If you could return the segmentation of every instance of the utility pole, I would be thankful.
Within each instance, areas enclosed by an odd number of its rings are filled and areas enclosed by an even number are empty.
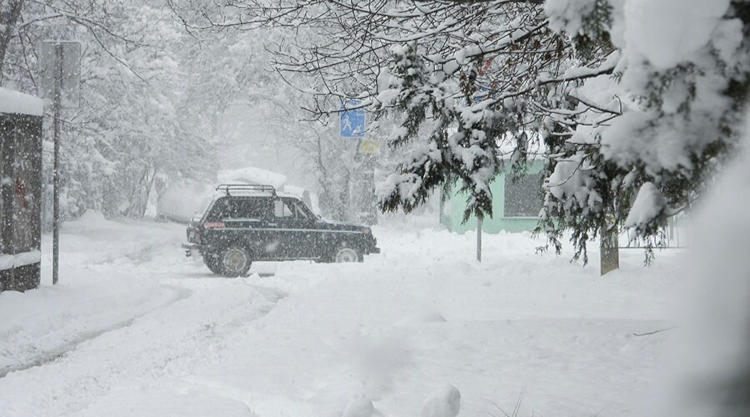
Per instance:
[[[74,108],[79,106],[81,44],[76,41],[52,40],[40,41],[39,48],[40,78],[39,83],[40,95],[51,101],[53,117],[52,135],[53,147],[52,175],[53,195],[52,225],[53,229],[52,256],[52,283],[56,284],[59,280],[59,266],[60,198],[60,155],[61,115],[63,108]]]
[[[53,213],[53,275],[52,279],[53,285],[57,284],[59,275],[59,141],[60,119],[62,93],[63,67],[63,46],[59,43],[55,45],[55,64],[53,106],[54,119],[53,122]]]

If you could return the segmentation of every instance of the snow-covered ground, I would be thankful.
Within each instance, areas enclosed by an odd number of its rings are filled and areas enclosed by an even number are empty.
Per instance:
[[[61,284],[49,285],[49,260],[45,260],[43,287],[25,294],[0,293],[0,408],[2,416],[339,416],[368,408],[368,399],[385,416],[418,416],[427,398],[451,385],[460,391],[462,416],[501,416],[512,413],[520,401],[519,416],[624,416],[641,407],[661,369],[661,350],[671,332],[645,333],[670,327],[671,296],[680,279],[681,254],[662,252],[653,268],[643,269],[641,251],[623,252],[622,269],[600,279],[596,264],[583,268],[569,262],[569,256],[537,255],[533,251],[541,242],[525,234],[485,235],[485,263],[473,262],[474,235],[458,235],[393,220],[374,229],[383,253],[366,259],[364,264],[327,265],[302,262],[257,266],[258,271],[276,270],[274,277],[216,278],[200,263],[186,259],[179,247],[185,227],[169,223],[108,221],[93,213],[66,225],[62,237]]]

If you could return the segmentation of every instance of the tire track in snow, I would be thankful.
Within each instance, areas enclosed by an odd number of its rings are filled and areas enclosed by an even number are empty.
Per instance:
[[[146,386],[173,378],[180,380],[193,372],[194,367],[221,360],[221,352],[231,345],[234,334],[245,331],[252,322],[267,315],[286,294],[283,290],[261,286],[242,280],[192,281],[186,286],[194,291],[187,299],[134,319],[131,324],[105,332],[92,339],[82,342],[78,346],[44,365],[8,374],[6,378],[0,380],[0,403],[9,403],[5,415],[17,417],[32,415],[43,417],[78,416],[86,410],[116,400],[116,390],[133,386]],[[170,279],[169,283],[180,282]]]
[[[191,296],[193,290],[187,288],[170,285],[162,285],[162,288],[172,291],[174,295],[167,301],[155,307],[146,310],[127,319],[103,328],[81,333],[78,337],[57,347],[54,349],[45,351],[30,360],[27,360],[22,363],[0,367],[0,380],[13,372],[18,372],[47,364],[56,360],[68,353],[74,350],[83,343],[94,339],[106,333],[127,327],[132,325],[135,320],[153,312],[167,307],[179,301],[187,298]]]

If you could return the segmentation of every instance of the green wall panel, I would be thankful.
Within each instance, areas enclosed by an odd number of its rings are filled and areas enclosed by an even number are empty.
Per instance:
[[[504,217],[505,195],[505,178],[508,171],[504,170],[498,173],[495,179],[490,185],[493,196],[493,217],[484,219],[483,226],[483,231],[488,233],[533,231],[537,224],[537,217]],[[448,195],[444,195],[441,204],[440,222],[453,232],[460,233],[476,230],[476,219],[473,215],[466,223],[462,223],[463,213],[466,207],[467,194],[455,191]],[[525,172],[535,175],[543,170],[543,161],[538,160],[530,163]]]

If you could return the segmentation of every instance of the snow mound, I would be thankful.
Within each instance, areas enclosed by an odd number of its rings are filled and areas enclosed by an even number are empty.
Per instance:
[[[460,406],[461,396],[459,390],[455,387],[451,385],[448,385],[434,393],[425,401],[420,417],[456,417],[460,410]]]
[[[360,397],[354,399],[350,401],[341,417],[381,417],[384,415],[376,409],[373,404],[371,400],[365,397]]]
[[[92,210],[87,210],[82,216],[70,222],[66,222],[65,227],[69,229],[84,230],[97,230],[110,229],[113,225],[114,222],[105,218],[105,216],[100,211]]]

